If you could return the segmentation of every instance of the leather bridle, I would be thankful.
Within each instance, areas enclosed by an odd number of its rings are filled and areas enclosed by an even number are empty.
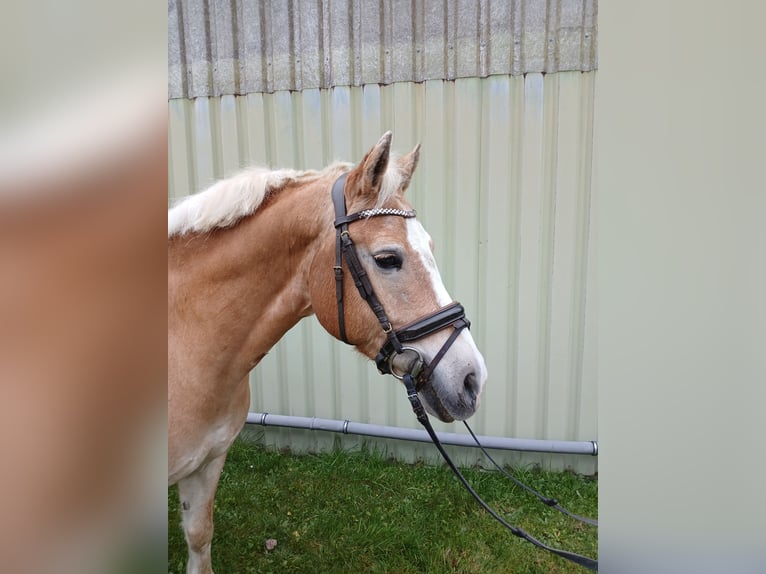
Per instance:
[[[336,243],[335,274],[340,338],[347,344],[352,344],[347,338],[344,319],[343,266],[344,260],[362,298],[368,303],[386,335],[386,341],[375,359],[380,374],[391,374],[403,381],[412,408],[418,420],[424,427],[445,461],[466,489],[489,514],[516,536],[524,539],[538,547],[593,571],[598,571],[598,560],[546,545],[523,530],[510,524],[489,506],[469,484],[445,450],[431,424],[418,396],[418,391],[428,382],[436,367],[464,328],[469,328],[470,324],[460,303],[454,302],[399,329],[394,329],[370,282],[368,275],[360,261],[348,229],[349,224],[358,220],[381,216],[416,217],[415,211],[386,208],[366,209],[347,216],[344,191],[347,174],[343,174],[335,181],[331,192],[335,213]],[[422,338],[450,326],[455,328],[430,363],[426,363],[418,350],[405,344]],[[557,501],[543,496],[522,484],[524,488],[531,491],[546,504],[580,521],[597,526],[597,521],[575,515],[558,505]],[[410,352],[415,355],[404,372],[396,372],[392,363],[395,357]],[[479,443],[470,427],[463,421],[480,448],[489,456]],[[507,475],[493,460],[494,464]],[[510,477],[518,484],[517,479]]]
[[[363,219],[384,216],[416,218],[416,211],[387,208],[368,209],[347,215],[344,190],[347,172],[336,180],[332,188],[332,197],[335,213],[336,242],[335,273],[339,331],[340,337],[346,344],[351,344],[347,337],[344,316],[343,263],[345,262],[360,295],[368,304],[377,318],[386,337],[386,341],[380,350],[375,361],[380,374],[390,374],[402,380],[408,373],[415,381],[417,391],[427,383],[438,364],[464,328],[469,328],[470,324],[460,303],[454,302],[398,329],[394,328],[373,288],[368,275],[361,263],[348,229],[350,223]],[[405,344],[425,337],[450,326],[454,329],[438,353],[427,364],[418,350]],[[413,358],[405,372],[396,372],[393,363],[395,356],[412,353]]]

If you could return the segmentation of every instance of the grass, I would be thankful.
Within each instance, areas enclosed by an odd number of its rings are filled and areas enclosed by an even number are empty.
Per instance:
[[[371,452],[342,452],[298,456],[278,453],[238,440],[231,450],[221,478],[215,504],[215,534],[213,542],[213,566],[217,573],[446,573],[516,573],[521,574],[577,572],[586,571],[509,534],[479,507],[446,467],[397,463]],[[547,507],[509,482],[499,472],[465,468],[465,476],[484,499],[510,522],[551,545],[594,557],[598,554],[596,528],[582,525]],[[515,469],[516,475],[529,485],[555,498],[574,513],[597,517],[597,481],[570,473]],[[169,489],[168,572],[185,572],[186,547],[180,525],[176,487]],[[277,547],[267,552],[265,540],[277,539]]]

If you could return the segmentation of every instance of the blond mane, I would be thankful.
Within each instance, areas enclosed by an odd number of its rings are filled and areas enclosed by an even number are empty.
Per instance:
[[[215,183],[203,191],[180,199],[168,212],[168,237],[195,232],[205,232],[234,225],[241,219],[255,212],[270,194],[298,181],[315,179],[336,172],[341,173],[350,169],[351,164],[337,162],[320,171],[308,170],[301,171],[288,169],[272,170],[261,167],[250,167]]]
[[[289,169],[271,170],[261,167],[247,168],[225,179],[218,181],[203,191],[180,199],[168,212],[168,237],[197,232],[205,232],[234,225],[241,219],[255,212],[268,196],[292,183],[320,178],[335,173],[339,175],[351,169],[353,164],[342,162],[336,162],[321,170],[306,170],[302,171]],[[382,183],[376,206],[380,207],[395,195],[402,183],[403,178],[397,157],[392,153]]]

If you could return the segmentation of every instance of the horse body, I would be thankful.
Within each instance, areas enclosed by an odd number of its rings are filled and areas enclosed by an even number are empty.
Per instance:
[[[185,534],[189,548],[188,572],[212,572],[210,557],[213,498],[228,449],[244,425],[249,407],[248,373],[293,325],[313,312],[328,332],[338,338],[339,326],[333,269],[335,232],[329,189],[340,174],[348,172],[345,193],[347,205],[361,209],[374,205],[407,208],[403,195],[417,163],[418,149],[389,163],[390,133],[385,135],[353,171],[347,164],[335,164],[320,172],[247,172],[186,201],[169,212],[168,283],[168,462],[169,484],[178,483]],[[362,260],[394,325],[402,325],[451,301],[440,279],[425,230],[417,221],[383,217],[355,223],[354,234]],[[460,335],[422,394],[427,409],[443,419],[466,418],[473,414],[487,374],[483,360],[467,330]],[[373,359],[386,338],[372,312],[359,297],[350,278],[346,277],[345,323],[349,341],[362,353]],[[448,335],[438,331],[417,344],[424,356],[434,356]]]
[[[168,262],[169,306],[169,477],[172,484],[209,458],[223,455],[244,423],[249,405],[248,373],[280,338],[301,318],[312,313],[307,286],[308,260],[311,254],[308,237],[320,235],[312,228],[332,224],[319,218],[297,230],[290,212],[298,201],[319,203],[319,194],[312,194],[311,186],[304,186],[293,193],[285,190],[284,197],[261,206],[258,212],[234,227],[196,234],[171,237]],[[267,217],[271,225],[261,223]]]

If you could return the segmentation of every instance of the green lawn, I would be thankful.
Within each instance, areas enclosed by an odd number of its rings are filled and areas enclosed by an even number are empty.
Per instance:
[[[239,439],[230,451],[216,497],[213,565],[217,574],[262,573],[447,573],[553,573],[586,571],[509,534],[475,503],[446,467],[400,464],[368,452],[335,452],[330,454],[297,456],[271,452]],[[467,468],[464,474],[486,501],[510,522],[551,545],[595,557],[597,553],[597,531],[553,511],[509,482],[498,472]],[[516,470],[516,475],[531,486],[557,499],[574,513],[597,517],[597,480],[568,473]],[[176,487],[169,489],[169,533],[168,544],[169,572],[185,572],[186,548],[180,525]],[[278,545],[271,552],[265,549],[265,540],[274,538]]]

